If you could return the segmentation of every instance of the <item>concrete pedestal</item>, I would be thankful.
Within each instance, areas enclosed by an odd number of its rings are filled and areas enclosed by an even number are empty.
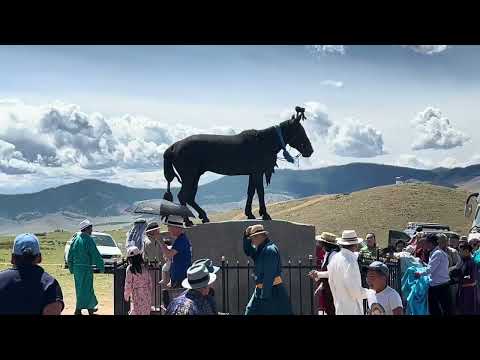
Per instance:
[[[277,220],[268,221],[256,220],[237,220],[196,225],[187,229],[186,233],[192,244],[192,252],[193,260],[201,258],[211,258],[215,265],[221,265],[222,256],[224,256],[229,266],[237,266],[237,260],[239,265],[246,266],[249,259],[252,266],[252,260],[246,257],[243,251],[243,233],[248,226],[261,223],[269,233],[269,237],[278,246],[282,259],[282,265],[286,266],[291,259],[291,266],[298,266],[300,260],[302,265],[309,266],[309,255],[314,255],[315,247],[315,227],[311,225],[300,224]],[[224,272],[220,271],[217,273],[218,277],[214,287],[219,311],[227,311],[231,313],[243,313],[246,305],[253,291],[254,285],[254,280],[252,272],[245,269],[231,269]],[[311,284],[307,275],[309,269],[287,269],[282,275],[287,292],[291,292],[291,300],[295,314],[303,314],[310,313],[311,303]],[[227,283],[228,276],[228,306],[224,306],[222,299],[222,282]]]

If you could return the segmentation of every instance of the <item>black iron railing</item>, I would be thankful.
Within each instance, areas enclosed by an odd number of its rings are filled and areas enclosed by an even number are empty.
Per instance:
[[[235,315],[242,315],[255,288],[254,267],[249,260],[243,265],[235,259],[232,266],[227,258],[222,256],[220,270],[217,274],[217,280],[214,285],[218,307],[224,313]],[[284,285],[288,292],[294,314],[303,315],[312,315],[317,313],[317,306],[315,302],[314,292],[316,284],[306,275],[312,270],[316,269],[313,256],[309,255],[306,261],[288,259],[286,265],[282,266],[282,278]],[[366,277],[367,269],[371,262],[377,260],[383,261],[388,267],[390,271],[388,285],[401,293],[401,283],[400,260],[393,258],[377,256],[371,257],[359,256],[359,264],[363,286],[367,288]],[[124,301],[123,295],[124,291],[126,263],[114,266],[114,315],[128,315],[129,303]],[[161,263],[149,263],[148,268],[152,275],[153,284],[152,295],[152,306],[156,313],[161,313],[162,303],[161,287],[158,283],[161,279]],[[366,301],[364,301],[364,307],[366,312]]]
[[[229,261],[222,256],[220,270],[217,275],[221,278],[221,299],[217,298],[222,312],[234,315],[240,315],[244,314],[246,306],[255,289],[254,271],[254,267],[248,260],[244,266],[237,259],[232,266]],[[299,259],[296,265],[292,265],[292,259],[288,259],[287,265],[282,266],[282,277],[284,285],[288,292],[294,313],[300,315],[311,314],[315,314],[316,309],[314,295],[314,282],[306,275],[312,270],[316,269],[312,256],[310,255],[305,263]]]

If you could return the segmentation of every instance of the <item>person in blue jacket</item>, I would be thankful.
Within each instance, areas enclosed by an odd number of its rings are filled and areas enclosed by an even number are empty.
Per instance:
[[[278,248],[268,237],[268,233],[260,223],[247,228],[244,234],[243,242],[245,254],[253,259],[254,263],[255,285],[255,289],[249,302],[246,307],[245,315],[288,315],[292,314],[291,304],[289,299],[281,277],[281,260]]]

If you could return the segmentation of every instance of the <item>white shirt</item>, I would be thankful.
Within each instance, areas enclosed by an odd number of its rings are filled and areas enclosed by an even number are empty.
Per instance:
[[[361,277],[357,255],[349,250],[342,248],[340,252],[333,257],[327,267],[329,283],[333,297],[336,311],[336,315],[363,315],[363,299],[367,298],[368,294],[375,291],[363,288],[361,284]]]
[[[399,308],[399,307],[403,308],[403,306],[401,298],[397,291],[392,288],[387,286],[384,290],[378,293],[373,293],[368,296],[368,309],[370,315],[393,315],[393,309]]]

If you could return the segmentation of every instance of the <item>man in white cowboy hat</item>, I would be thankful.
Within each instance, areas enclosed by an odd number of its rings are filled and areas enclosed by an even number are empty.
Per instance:
[[[268,233],[260,223],[249,227],[245,230],[243,238],[244,251],[246,255],[254,260],[255,289],[249,302],[246,307],[245,315],[288,315],[292,314],[291,304],[289,299],[281,277],[281,259],[278,248],[268,237]]]
[[[163,222],[166,226],[170,236],[173,240],[173,244],[170,250],[164,242],[160,242],[160,246],[165,257],[171,260],[170,272],[171,286],[173,288],[180,288],[183,280],[187,277],[187,269],[192,265],[192,253],[191,244],[188,238],[184,232],[185,226],[182,217],[174,215],[168,215],[163,220]]]
[[[335,310],[334,303],[330,287],[328,281],[328,265],[333,258],[340,250],[337,244],[337,238],[335,234],[324,232],[322,234],[315,237],[316,240],[325,251],[325,255],[319,271],[313,270],[307,276],[320,283],[315,291],[315,295],[319,297],[319,311],[323,312],[327,315],[335,315]]]
[[[212,297],[209,295],[211,286],[216,279],[215,273],[210,271],[209,270],[204,262],[200,262],[189,267],[187,274],[187,278],[182,281],[182,286],[188,290],[171,302],[167,308],[166,315],[217,315],[216,307]]]
[[[364,240],[359,238],[354,230],[343,230],[342,237],[337,239],[337,244],[341,246],[340,252],[335,255],[327,267],[329,283],[333,297],[336,315],[363,315],[363,300],[375,291],[362,287],[360,269],[359,270],[357,250],[359,245]]]
[[[91,235],[93,230],[93,226],[87,218],[79,224],[80,231],[71,245],[68,254],[68,264],[69,270],[74,276],[76,295],[76,306],[75,315],[81,315],[81,309],[87,309],[90,315],[97,311],[96,307],[98,302],[94,292],[93,281],[93,270],[92,266],[95,266],[100,272],[104,272],[104,262]]]

